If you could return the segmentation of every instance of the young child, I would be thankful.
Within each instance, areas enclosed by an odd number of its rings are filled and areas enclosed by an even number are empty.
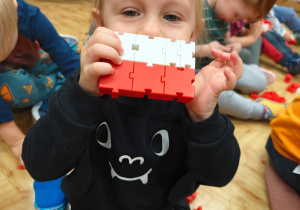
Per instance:
[[[0,90],[1,94],[0,101],[0,135],[9,146],[23,166],[21,157],[22,147],[25,135],[15,123],[13,114],[11,108],[20,108],[29,107],[37,103],[42,100],[47,101],[51,94],[57,90],[65,80],[65,77],[70,76],[75,69],[79,69],[80,65],[80,58],[77,52],[77,41],[72,37],[60,37],[48,19],[42,14],[38,8],[21,0],[0,0],[0,44],[1,48],[0,55]],[[36,203],[36,207],[40,209],[51,207],[54,209],[62,209],[65,205],[65,198],[60,189],[60,182],[56,181],[49,181],[44,183],[38,182],[34,183]],[[38,139],[43,143],[43,138]],[[44,103],[43,108],[46,108]]]
[[[195,88],[195,98],[187,104],[171,101],[151,100],[147,98],[136,98],[120,97],[114,100],[108,95],[99,95],[98,83],[101,76],[115,73],[111,65],[101,59],[108,60],[117,65],[123,63],[120,56],[123,52],[122,44],[114,31],[147,35],[151,38],[162,37],[178,40],[195,41],[201,28],[201,1],[195,0],[126,0],[95,0],[95,7],[92,12],[97,28],[81,51],[81,71],[68,78],[61,89],[52,95],[49,101],[49,113],[39,119],[27,134],[24,142],[22,156],[28,171],[34,179],[42,181],[58,178],[70,172],[62,181],[62,188],[72,209],[190,209],[185,198],[194,192],[200,184],[216,186],[224,186],[232,179],[238,167],[240,152],[238,144],[233,134],[233,125],[227,117],[219,114],[216,104],[221,91],[233,88],[237,79],[241,77],[242,63],[236,52],[224,53],[217,50],[212,50],[215,60],[196,75],[194,84]],[[42,136],[44,141],[38,141]]]
[[[249,23],[256,22],[267,14],[272,7],[275,1],[271,0],[259,1],[251,1],[251,2],[240,0],[235,1],[231,0],[230,1],[220,0],[207,0],[204,7],[205,21],[209,41],[216,41],[224,47],[228,47],[227,43],[234,43],[234,40],[229,37],[229,23],[242,19],[247,19]],[[270,106],[266,106],[265,104],[259,104],[267,101],[263,100],[259,103],[245,98],[241,96],[234,90],[221,92],[218,103],[221,113],[236,117],[242,119],[265,120],[269,120],[272,118],[276,117],[278,110],[278,104]],[[258,68],[243,64],[243,73],[242,78],[238,80],[235,89],[245,93],[259,92],[264,91],[268,82],[266,75]],[[201,55],[208,55],[208,50],[210,47],[210,43],[199,45],[196,51],[196,56],[198,55],[197,50],[202,51]],[[284,108],[284,104],[282,104],[281,108]],[[202,56],[200,60],[202,61]]]
[[[266,145],[266,149],[268,153],[270,162],[283,180],[293,189],[300,195],[300,175],[299,171],[300,167],[300,127],[300,95],[294,99],[294,100],[286,109],[281,111],[276,119],[273,120],[270,124],[272,128],[271,134]]]
[[[1,93],[0,102],[0,135],[9,146],[22,163],[21,157],[22,145],[25,135],[18,127],[14,121],[13,114],[10,108],[20,108],[29,107],[44,99],[48,99],[51,94],[59,88],[64,81],[74,70],[79,68],[80,62],[79,53],[75,52],[77,43],[75,39],[66,38],[68,44],[64,38],[60,37],[48,19],[41,13],[39,9],[21,0],[2,0],[0,3],[0,23],[1,27],[0,34],[0,44],[1,48],[0,55],[0,89]]]
[[[300,42],[300,19],[294,9],[295,8],[290,7],[280,6],[275,4],[273,7],[274,14],[277,19],[282,23],[286,25],[289,30],[286,30],[286,33],[282,34],[286,41],[291,35],[296,39],[296,44],[299,44]]]

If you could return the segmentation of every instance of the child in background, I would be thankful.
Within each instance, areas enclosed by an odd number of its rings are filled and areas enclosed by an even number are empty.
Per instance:
[[[290,30],[286,30],[281,23],[277,17],[275,16],[274,11],[274,7],[273,7],[264,19],[270,21],[272,25],[271,27],[271,31],[273,31],[277,33],[284,38],[287,42],[291,42],[295,40],[295,38],[293,34]]]
[[[289,30],[286,30],[286,33],[282,35],[284,35],[285,40],[292,35],[296,40],[297,42],[295,43],[299,44],[300,42],[300,19],[293,8],[289,7],[281,6],[275,4],[273,7],[274,14],[279,21],[287,26]]]
[[[262,35],[262,53],[264,54],[280,65],[287,68],[288,72],[294,75],[296,75],[300,73],[300,57],[299,53],[295,52],[287,45],[286,40],[276,32],[272,31],[270,31],[263,34]]]
[[[261,43],[262,45],[261,35],[263,31],[262,23],[261,21],[257,21],[256,23],[249,24],[249,28],[245,28],[244,25],[244,21],[242,20],[238,20],[233,23],[230,23],[230,37],[233,41],[241,44],[242,48],[241,52],[239,54],[245,64],[259,65],[259,59],[261,52]]]
[[[287,68],[287,69],[291,74],[295,75],[300,73],[300,55],[292,50],[286,43],[292,41],[296,39],[293,34],[285,29],[280,22],[275,14],[275,10],[277,11],[277,15],[282,17],[282,21],[283,20],[291,27],[295,30],[299,30],[300,28],[296,23],[300,24],[299,17],[295,18],[295,14],[297,16],[291,9],[274,5],[272,9],[265,18],[266,19],[272,22],[272,30],[263,34],[262,53],[268,56],[274,61],[279,64]],[[289,20],[287,16],[291,17]]]
[[[266,29],[268,30],[264,31],[262,21],[260,20],[254,23],[247,24],[248,27],[244,27],[244,20],[238,20],[235,22],[230,24],[230,35],[232,40],[241,44],[242,46],[242,50],[240,54],[239,54],[244,62],[244,59],[242,58],[246,58],[250,66],[257,69],[261,71],[266,75],[267,79],[267,85],[273,83],[276,79],[276,75],[272,72],[259,66],[259,58],[261,54],[262,41],[261,36],[264,33],[270,30],[271,29]]]
[[[236,1],[230,0],[231,1],[219,0],[207,0],[204,7],[205,23],[207,26],[209,41],[217,41],[224,44],[223,47],[229,47],[224,43],[232,43],[235,41],[229,38],[229,23],[234,22],[240,19],[246,19],[250,22],[256,22],[267,14],[275,2],[274,0],[256,1],[251,1],[251,2],[240,0]],[[272,104],[272,102],[264,104],[267,100],[263,100],[259,103],[243,97],[234,90],[230,90],[221,92],[218,102],[220,111],[222,113],[242,119],[265,120],[269,120],[276,117],[278,110],[284,107],[284,104]],[[243,67],[243,73],[242,78],[238,80],[235,89],[246,93],[259,92],[263,91],[268,83],[266,75],[260,69],[244,64]],[[196,49],[196,56],[199,55],[199,50],[202,55],[208,55],[209,44],[198,45]],[[202,62],[202,56],[200,60]]]
[[[23,165],[21,157],[22,146],[25,135],[15,123],[13,114],[11,108],[22,108],[29,107],[43,100],[46,102],[52,93],[56,91],[60,87],[67,77],[71,75],[74,70],[80,68],[80,58],[77,52],[77,41],[72,37],[60,37],[48,19],[42,14],[38,8],[21,0],[0,0],[0,44],[1,48],[0,55],[0,89],[1,93],[0,102],[0,135],[9,146],[15,155]],[[37,207],[53,207],[62,208],[65,204],[65,198],[60,189],[60,183],[50,181],[45,183],[35,182],[36,198]],[[37,192],[39,187],[43,188],[44,195]],[[51,190],[46,190],[45,185],[51,185]],[[46,206],[39,200],[46,200]],[[43,136],[38,140],[43,142]],[[44,103],[43,108],[47,108]],[[47,196],[42,198],[41,196]]]
[[[1,0],[1,6],[0,23],[1,27],[0,34],[0,44],[1,48],[0,55],[0,86],[1,90],[0,105],[0,135],[12,149],[14,153],[22,163],[21,157],[22,145],[25,135],[16,125],[13,119],[13,114],[10,108],[22,108],[29,107],[40,101],[48,98],[52,93],[58,89],[65,80],[64,76],[68,77],[74,70],[79,68],[80,64],[79,55],[76,51],[76,39],[65,38],[69,41],[69,45],[63,38],[59,36],[54,28],[47,18],[41,13],[39,9],[21,0]]]
[[[262,27],[257,23],[253,24],[249,24],[249,30],[244,25],[244,20],[239,20],[234,23],[231,23],[230,27],[233,28],[232,39],[242,44],[243,47],[247,47],[249,44],[253,43],[253,41],[258,35],[262,37],[261,45],[255,44],[256,45],[251,47],[246,50],[249,51],[241,58],[250,56],[256,60],[254,67],[258,68],[263,71],[266,75],[268,77],[272,80],[275,76],[272,72],[257,66],[260,54],[263,53],[277,63],[287,68],[288,71],[294,75],[298,74],[300,71],[300,55],[296,52],[295,52],[286,44],[286,40],[282,37],[278,31],[276,25],[281,25],[279,21],[275,21],[276,17],[273,16],[272,23],[272,29],[262,33]],[[266,16],[270,18],[270,13]],[[273,26],[275,22],[275,28]]]
[[[114,69],[104,59],[118,65],[122,63],[120,56],[123,52],[122,44],[114,31],[147,35],[151,38],[155,36],[178,40],[195,41],[201,28],[201,1],[195,0],[126,0],[96,0],[92,12],[97,28],[81,51],[81,71],[67,79],[62,88],[51,96],[49,103],[49,113],[42,117],[31,129],[25,137],[22,156],[26,167],[33,178],[42,181],[58,178],[69,172],[62,182],[62,188],[73,210],[84,209],[190,209],[186,200],[200,185],[224,186],[233,178],[238,166],[240,151],[233,133],[233,126],[229,118],[218,113],[217,102],[220,92],[234,87],[236,80],[241,76],[242,62],[237,53],[223,53],[217,50],[212,50],[215,60],[196,75],[194,84],[195,88],[195,98],[187,104],[170,101],[151,100],[146,97],[142,98],[120,97],[114,100],[108,95],[99,95],[98,83],[102,75],[114,74]],[[50,130],[49,136],[43,134]],[[37,140],[43,137],[43,142]]]
[[[269,124],[272,128],[271,134],[266,145],[266,149],[268,153],[270,162],[281,177],[286,183],[300,195],[300,173],[296,171],[296,168],[300,168],[300,108],[300,95],[294,99],[294,100],[286,109],[281,111],[276,119],[275,119]]]

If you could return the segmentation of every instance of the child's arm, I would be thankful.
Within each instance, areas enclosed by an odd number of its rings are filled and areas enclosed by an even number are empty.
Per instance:
[[[230,34],[229,31],[225,34],[224,39],[225,47],[228,47],[230,49],[230,53],[232,51],[236,51],[238,53],[241,51],[242,47],[240,43],[236,42],[230,38]]]
[[[7,144],[11,149],[15,155],[19,160],[22,165],[24,165],[23,161],[21,157],[22,147],[25,135],[19,128],[16,124],[15,121],[10,121],[8,122],[4,122],[0,124],[0,135]]]
[[[65,77],[70,76],[75,69],[79,69],[80,63],[80,59],[78,53],[71,49],[67,42],[59,35],[54,27],[47,17],[36,7],[23,1],[18,1],[18,29],[20,33],[33,42],[37,40],[42,49],[49,54],[52,60],[58,65],[60,70]]]
[[[232,40],[235,42],[236,42],[240,43],[242,47],[247,47],[251,45],[256,42],[261,35],[263,31],[262,22],[260,21],[257,22],[253,24],[250,24],[250,28],[245,30],[244,34],[240,36],[232,36],[231,39]]]
[[[230,53],[225,53],[218,50],[212,50],[212,53],[216,59],[210,63],[210,64],[199,71],[195,78],[194,87],[195,85],[195,98],[191,102],[186,105],[190,118],[195,122],[201,121],[210,117],[212,114],[218,101],[219,95],[222,91],[229,90],[234,88],[237,80],[241,77],[242,73],[243,65],[242,61],[236,52],[234,51]]]
[[[22,156],[26,168],[33,178],[38,181],[44,181],[57,178],[63,176],[78,165],[78,161],[88,157],[88,151],[87,147],[90,136],[95,131],[97,119],[102,116],[102,110],[106,103],[107,97],[93,97],[100,96],[98,85],[100,76],[110,74],[114,71],[108,62],[101,62],[102,59],[108,60],[114,63],[118,64],[122,51],[121,42],[113,31],[103,28],[97,28],[94,33],[86,44],[82,49],[81,56],[81,69],[80,76],[77,71],[64,83],[63,87],[52,95],[49,101],[49,112],[44,116],[40,118],[27,134],[24,142]]]

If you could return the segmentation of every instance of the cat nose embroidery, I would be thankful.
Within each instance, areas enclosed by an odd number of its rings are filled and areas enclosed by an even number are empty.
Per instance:
[[[128,159],[129,163],[130,164],[131,164],[136,161],[140,161],[140,165],[142,165],[144,162],[144,158],[142,157],[137,157],[132,159],[130,156],[126,155],[122,155],[119,159],[119,161],[121,164],[124,159]]]

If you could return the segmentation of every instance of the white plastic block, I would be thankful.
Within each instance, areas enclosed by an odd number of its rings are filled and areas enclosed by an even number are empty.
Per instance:
[[[178,67],[195,69],[195,58],[193,57],[195,52],[195,42],[191,42],[187,44],[182,40],[171,41],[171,39],[158,37],[154,37],[153,39],[150,39],[149,36],[132,34],[128,33],[120,34],[116,32],[116,33],[121,41],[124,49],[124,54],[120,57],[124,60],[147,63],[147,66],[151,66],[154,64],[175,66]]]
[[[165,47],[164,52],[166,55],[166,65],[175,66],[180,67],[180,62],[181,58],[180,53],[180,41],[178,41],[172,42],[171,39],[167,39],[166,49]]]
[[[134,61],[135,52],[136,51],[132,49],[135,44],[136,40],[136,34],[125,33],[122,35],[116,32],[116,33],[121,41],[122,42],[122,46],[124,50],[124,52],[122,56],[121,56],[123,60]]]
[[[299,94],[300,94],[300,86],[298,89],[297,87],[296,93]]]
[[[137,35],[136,37],[136,41],[135,45],[138,46],[138,50],[135,51],[135,61],[138,62],[143,62],[147,63],[147,66],[152,66],[152,64],[166,65],[165,64],[165,55],[163,52],[163,48],[164,48],[166,44],[166,40],[165,38],[155,37],[151,39],[147,36],[141,35]]]
[[[195,52],[195,42],[191,42],[188,44],[184,42],[186,41],[181,41],[181,49],[180,53],[181,57],[180,63],[180,67],[191,68],[191,69],[195,69],[195,60],[194,56]]]

